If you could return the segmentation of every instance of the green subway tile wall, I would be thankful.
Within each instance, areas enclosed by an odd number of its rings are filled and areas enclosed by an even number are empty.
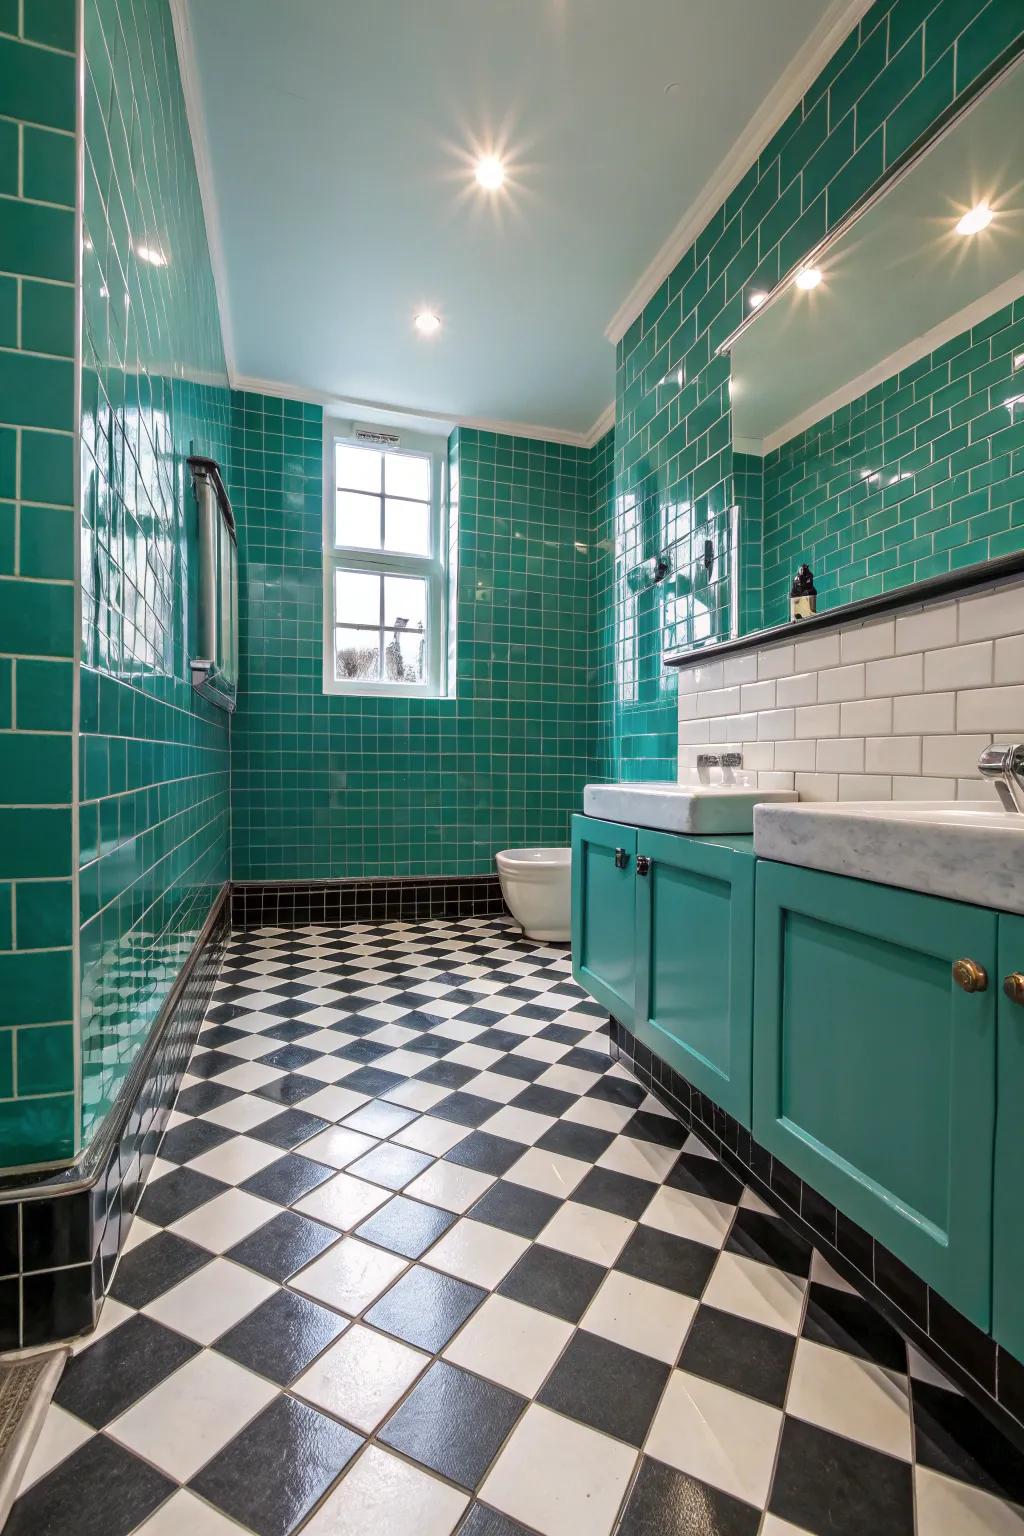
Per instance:
[[[214,287],[168,5],[161,0],[84,0],[86,73],[83,291],[80,821],[82,1142],[86,1144],[110,1107],[228,873],[228,717],[193,696],[187,666],[193,599],[194,502],[185,458],[191,453],[227,458],[231,410]],[[139,248],[162,253],[164,266],[140,258]]]
[[[822,610],[1017,550],[1024,544],[1024,385],[1020,372],[1014,379],[1014,357],[1024,349],[1024,298],[1004,307],[768,454],[764,462],[764,624],[786,620],[789,584],[799,563],[811,563]]]
[[[68,1159],[75,1145],[72,811],[73,792],[74,580],[75,122],[75,0],[51,0],[49,4],[0,5],[0,1166]]]
[[[1017,0],[877,0],[633,323],[617,347],[615,548],[625,552],[615,578],[616,646],[628,653],[617,684],[619,766],[624,777],[655,778],[675,775],[675,676],[661,670],[660,651],[730,631],[736,594],[732,591],[733,547],[744,512],[734,481],[727,360],[714,357],[716,348],[743,318],[748,292],[769,288],[838,222],[870,185],[1004,53],[1024,43],[1024,8]],[[651,589],[640,566],[659,546],[669,554],[673,570],[661,585]],[[716,561],[709,581],[702,560],[708,542]]]
[[[322,419],[320,409],[270,397],[237,395],[229,483],[240,524],[242,676],[232,744],[233,876],[239,880],[480,873],[492,870],[494,853],[505,846],[567,843],[569,819],[593,764],[592,455],[588,450],[462,429],[450,441],[451,492],[458,509],[456,697],[428,700],[325,696],[322,687]]]

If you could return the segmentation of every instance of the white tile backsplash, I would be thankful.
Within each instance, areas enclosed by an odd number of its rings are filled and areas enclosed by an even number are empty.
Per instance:
[[[683,670],[680,677],[679,734],[681,778],[694,774],[697,751],[729,746],[742,750],[745,767],[763,787],[793,787],[807,800],[986,798],[994,792],[976,773],[977,756],[994,738],[1024,740],[1024,582],[1019,580],[981,594],[949,599],[888,619],[838,626],[834,630]]]

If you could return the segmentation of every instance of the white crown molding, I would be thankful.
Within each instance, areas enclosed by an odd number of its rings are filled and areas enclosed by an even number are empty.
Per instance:
[[[580,432],[528,423],[462,415],[455,413],[441,413],[336,395],[328,392],[305,388],[285,382],[238,374],[231,382],[237,390],[267,395],[320,405],[331,415],[356,419],[369,424],[388,425],[409,430],[438,433],[450,431],[458,426],[586,448],[591,448],[614,423],[615,405],[611,402],[588,431]]]
[[[201,96],[194,41],[190,23],[188,0],[169,0],[174,35],[187,120],[192,146],[218,307],[222,345],[229,382],[235,384],[235,353],[230,314],[226,265]]]
[[[691,204],[609,322],[604,333],[612,343],[617,343],[707,224],[832,57],[843,40],[869,9],[874,0],[833,0],[821,20],[812,31],[695,200]]]
[[[747,450],[763,456],[909,366],[1019,298],[1024,288],[1024,270],[904,345],[858,376],[800,413],[790,421],[766,436],[760,444]]]

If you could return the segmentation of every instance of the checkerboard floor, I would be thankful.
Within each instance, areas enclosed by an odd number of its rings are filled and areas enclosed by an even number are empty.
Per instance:
[[[1024,1459],[815,1254],[609,1058],[602,1011],[573,984],[565,949],[532,945],[503,921],[483,919],[248,932],[236,936],[96,1333],[77,1350],[60,1384],[5,1536],[238,1536],[451,1536],[799,1536],[1024,1536]]]

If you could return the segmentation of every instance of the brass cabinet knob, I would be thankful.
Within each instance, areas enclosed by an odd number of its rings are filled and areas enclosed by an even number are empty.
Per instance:
[[[637,855],[636,860],[636,871],[639,876],[647,876],[651,867],[651,861],[650,857],[642,855]]]
[[[970,958],[964,958],[954,961],[952,968],[953,980],[967,993],[976,993],[986,990],[988,983],[988,976],[985,968]]]
[[[1019,972],[1014,972],[1009,974],[1004,978],[1003,989],[1006,996],[1010,1001],[1020,1005],[1024,1005],[1024,975]]]

